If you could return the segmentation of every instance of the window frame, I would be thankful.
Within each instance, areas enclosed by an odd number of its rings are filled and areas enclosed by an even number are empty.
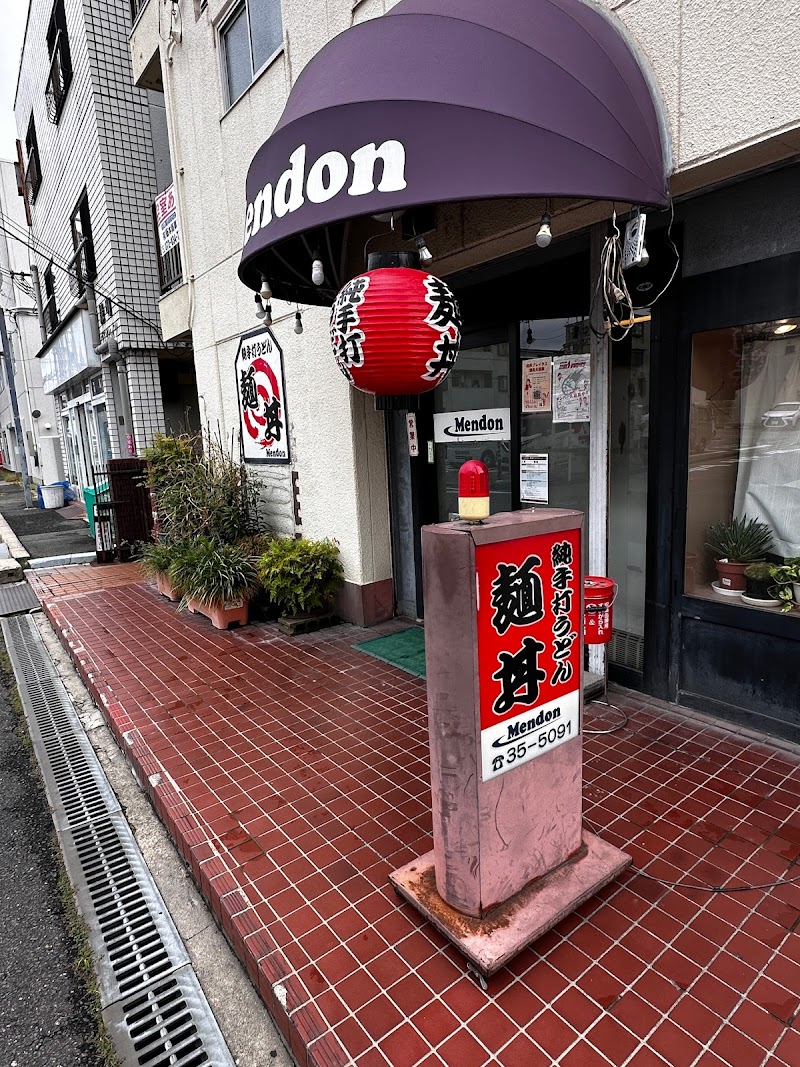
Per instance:
[[[43,316],[48,338],[55,333],[60,321],[55,289],[55,281],[53,273],[53,261],[51,260],[45,268],[42,274],[42,282],[46,299],[43,303]]]
[[[42,183],[42,176],[38,144],[38,138],[36,132],[34,116],[32,112],[29,122],[25,139],[27,161],[24,182],[29,204],[32,206],[35,202]],[[31,177],[32,167],[35,175]]]
[[[49,69],[45,92],[48,118],[52,123],[57,125],[63,111],[73,74],[64,0],[54,0],[46,35]],[[60,76],[60,95],[56,95],[53,84],[53,71],[57,57]]]
[[[84,293],[87,283],[91,283],[96,276],[96,264],[87,190],[85,187],[70,216],[70,229],[72,238],[74,255],[72,266],[74,273],[70,278],[70,287],[78,297]],[[82,239],[88,241],[82,253],[77,252]],[[79,241],[78,232],[81,236]]]
[[[254,61],[250,9],[251,0],[236,0],[230,6],[219,23],[217,30],[218,49],[220,61],[220,74],[223,87],[223,98],[224,114],[243,98],[257,80],[276,60],[285,51],[285,31],[281,0],[272,0],[280,13],[281,27],[281,42],[259,68],[255,69]],[[243,9],[246,17],[250,66],[250,81],[237,97],[231,98],[226,34]]]

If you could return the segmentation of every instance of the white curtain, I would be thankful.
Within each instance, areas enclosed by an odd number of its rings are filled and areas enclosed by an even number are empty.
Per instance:
[[[755,517],[767,523],[773,531],[776,552],[785,557],[800,555],[800,419],[795,427],[764,427],[762,415],[779,403],[800,400],[800,342],[792,341],[792,335],[776,336],[769,331],[758,340],[744,341],[742,355],[742,388],[740,394],[741,430],[734,513],[738,517]]]

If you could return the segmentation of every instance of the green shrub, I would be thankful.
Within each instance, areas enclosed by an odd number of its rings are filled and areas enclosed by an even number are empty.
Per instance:
[[[258,587],[258,576],[255,568],[242,549],[234,545],[220,544],[208,538],[201,538],[184,544],[178,549],[168,572],[171,584],[183,594],[182,607],[190,600],[196,600],[206,606],[223,606],[231,601],[252,598]]]
[[[274,541],[260,559],[258,566],[259,577],[265,591],[272,602],[278,606],[284,615],[295,616],[311,614],[329,609],[335,595],[343,583],[343,570],[339,557],[338,545],[334,541],[284,538]]]

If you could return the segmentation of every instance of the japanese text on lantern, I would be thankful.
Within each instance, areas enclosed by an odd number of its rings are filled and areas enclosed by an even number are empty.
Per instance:
[[[579,736],[581,667],[580,616],[580,532],[576,529],[476,547],[478,610],[477,618],[482,770],[484,782]]]

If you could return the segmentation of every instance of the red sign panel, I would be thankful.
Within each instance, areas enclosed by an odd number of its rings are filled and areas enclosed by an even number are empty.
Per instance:
[[[581,556],[580,531],[575,529],[476,547],[478,611],[477,621],[483,781],[501,774],[580,734],[581,650]]]

